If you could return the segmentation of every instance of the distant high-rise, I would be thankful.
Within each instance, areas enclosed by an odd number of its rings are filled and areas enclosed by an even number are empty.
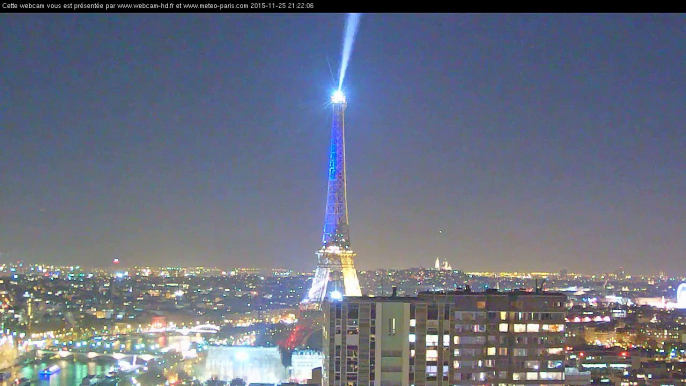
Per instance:
[[[332,97],[333,117],[328,182],[328,187],[324,229],[321,248],[317,252],[318,262],[312,286],[303,302],[303,309],[319,309],[322,303],[326,297],[339,298],[343,296],[361,296],[361,290],[353,260],[355,255],[351,248],[347,206],[344,111],[347,105],[344,95],[338,90]]]
[[[540,292],[500,292],[491,290],[484,292],[421,293],[416,297],[350,297],[325,303],[323,385],[328,386],[354,386],[487,385],[561,385],[564,381],[564,354],[563,345],[566,310],[564,306],[566,298],[563,294]]]

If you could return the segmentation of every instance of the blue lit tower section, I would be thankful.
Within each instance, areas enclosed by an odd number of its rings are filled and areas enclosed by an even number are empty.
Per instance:
[[[348,219],[346,189],[345,136],[344,113],[347,106],[344,95],[339,90],[332,95],[333,118],[328,180],[328,185],[325,221],[321,248],[317,251],[318,263],[312,286],[303,304],[305,308],[314,309],[319,308],[323,300],[328,296],[334,299],[343,295],[350,296],[361,296],[361,291],[354,264],[354,253],[350,247],[349,224]]]

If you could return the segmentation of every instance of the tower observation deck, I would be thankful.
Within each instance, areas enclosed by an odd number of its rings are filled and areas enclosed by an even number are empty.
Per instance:
[[[334,299],[344,296],[361,296],[361,291],[354,264],[355,254],[351,248],[347,207],[344,112],[347,106],[343,92],[337,91],[332,95],[333,116],[328,181],[327,197],[322,245],[316,253],[318,262],[311,288],[302,304],[304,309],[318,309],[323,301],[327,296]]]

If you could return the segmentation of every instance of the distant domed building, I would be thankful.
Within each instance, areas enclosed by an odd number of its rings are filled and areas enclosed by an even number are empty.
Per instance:
[[[442,265],[438,256],[436,259],[434,268],[437,270],[442,270],[451,271],[452,269],[451,265],[448,262],[445,258]]]

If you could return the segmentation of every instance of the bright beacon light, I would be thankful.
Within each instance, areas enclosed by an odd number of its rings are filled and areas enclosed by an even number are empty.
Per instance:
[[[332,300],[342,300],[342,294],[338,291],[334,291],[332,292],[331,292],[330,296]]]
[[[344,103],[346,102],[345,97],[341,90],[336,90],[332,95],[331,101],[333,102],[331,103]]]

